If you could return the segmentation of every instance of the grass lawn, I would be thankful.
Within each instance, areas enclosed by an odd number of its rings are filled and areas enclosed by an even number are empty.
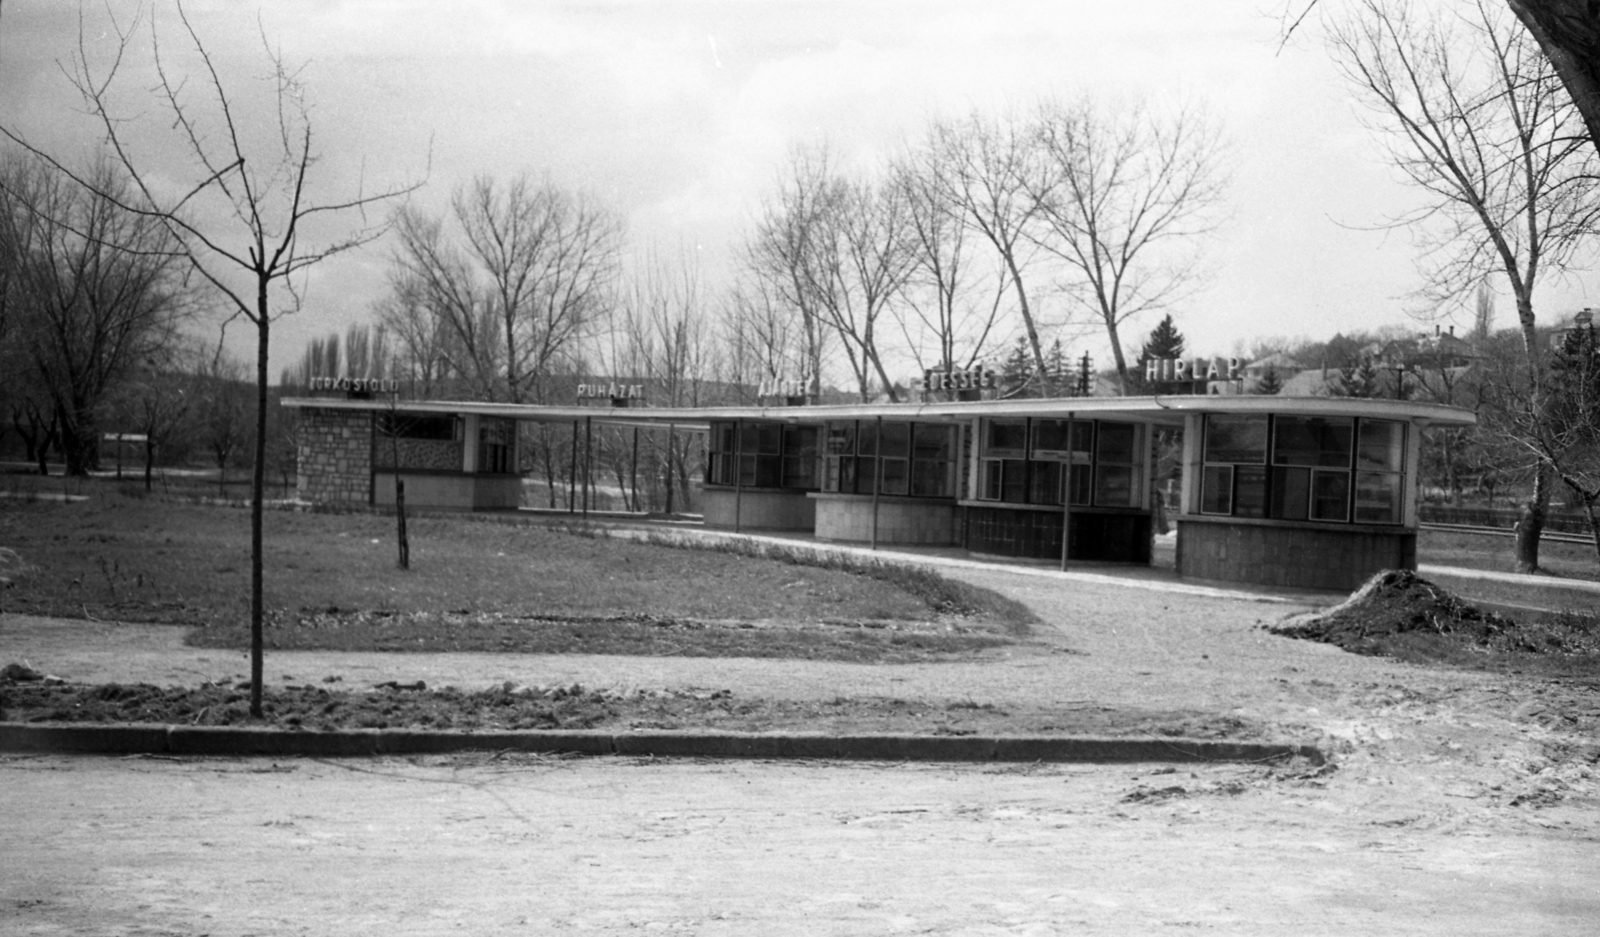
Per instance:
[[[919,660],[969,654],[1026,636],[1032,617],[1023,607],[998,596],[927,573],[874,564],[827,568],[722,552],[677,549],[470,516],[411,519],[411,571],[396,568],[394,519],[373,514],[267,513],[266,584],[269,647],[434,651],[438,650],[768,656],[847,660]],[[131,497],[103,488],[82,502],[0,502],[0,545],[14,549],[34,569],[5,594],[6,610],[198,626],[189,640],[207,646],[241,646],[245,639],[249,592],[248,511]]]
[[[1541,543],[1540,561],[1550,578],[1548,583],[1534,586],[1497,582],[1471,576],[1430,576],[1441,586],[1469,600],[1515,614],[1524,609],[1547,609],[1591,614],[1600,606],[1600,598],[1591,591],[1561,587],[1562,579],[1589,582],[1600,580],[1600,568],[1592,545],[1551,542]],[[1418,536],[1418,558],[1421,563],[1451,566],[1470,570],[1515,571],[1512,536],[1472,534],[1424,530]]]
[[[1418,545],[1419,562],[1495,571],[1515,571],[1514,538],[1509,532],[1499,535],[1458,533],[1426,529],[1419,532]],[[1539,551],[1541,567],[1552,577],[1600,581],[1600,560],[1592,543],[1570,543],[1542,540]]]

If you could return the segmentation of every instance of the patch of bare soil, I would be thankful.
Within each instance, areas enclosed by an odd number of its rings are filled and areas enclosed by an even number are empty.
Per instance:
[[[270,615],[263,632],[266,649],[437,653],[454,652],[776,658],[896,664],[966,657],[1015,642],[989,626],[953,613],[922,621],[891,619],[832,619],[810,622],[697,619],[644,613],[602,616],[552,615],[463,610],[436,613],[326,607]],[[238,625],[194,628],[185,639],[190,646],[248,649],[249,630]]]
[[[50,680],[17,664],[0,673],[0,707],[6,720],[25,722],[126,723],[201,725],[260,725],[291,729],[400,728],[442,730],[632,730],[783,731],[970,735],[1025,734],[1129,735],[1242,740],[1265,737],[1265,728],[1233,716],[1196,712],[1162,712],[1089,705],[1061,708],[1002,707],[968,702],[940,703],[876,697],[842,697],[823,701],[740,698],[727,689],[611,690],[571,686],[504,686],[477,692],[391,681],[366,691],[325,686],[291,685],[263,690],[265,719],[255,721],[248,716],[248,684],[204,684],[195,688],[128,684],[71,685]]]
[[[1574,612],[1525,612],[1516,618],[1477,607],[1409,570],[1386,570],[1372,577],[1343,603],[1320,612],[1297,616],[1269,629],[1279,635],[1333,644],[1352,653],[1389,657],[1416,663],[1446,663],[1473,668],[1581,678],[1600,676],[1600,617]]]

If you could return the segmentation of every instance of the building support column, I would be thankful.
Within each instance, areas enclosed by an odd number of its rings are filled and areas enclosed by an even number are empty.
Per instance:
[[[741,533],[742,515],[742,420],[735,420],[734,472],[735,478],[735,533]]]
[[[1068,412],[1066,428],[1068,458],[1065,467],[1063,482],[1063,494],[1062,539],[1060,565],[1062,571],[1068,570],[1072,508],[1072,498],[1073,492],[1072,477],[1075,464],[1074,432],[1075,428],[1074,413]]]
[[[874,449],[876,465],[872,509],[871,540],[871,550],[878,550],[879,520],[879,502],[883,479],[883,466],[884,458],[883,454],[882,417],[878,416],[876,420]]]
[[[576,495],[578,479],[577,474],[578,452],[578,421],[574,419],[572,427],[572,437],[569,482],[569,514],[576,513]]]
[[[639,501],[637,487],[637,480],[639,437],[639,426],[633,426],[630,468],[630,487],[631,491],[629,503],[630,510],[635,513],[639,512]]]
[[[462,471],[467,474],[475,474],[479,469],[479,445],[482,422],[481,415],[468,413],[462,416],[463,429],[462,450]]]
[[[583,490],[583,518],[587,520],[590,507],[590,496],[592,476],[592,418],[585,416],[584,421],[584,467]]]
[[[673,494],[675,482],[674,469],[675,447],[675,423],[668,423],[666,474],[666,500],[665,507],[667,515],[673,515]]]

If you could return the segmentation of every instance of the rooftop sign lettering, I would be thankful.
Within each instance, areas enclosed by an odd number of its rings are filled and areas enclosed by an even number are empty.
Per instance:
[[[809,392],[809,387],[812,382],[809,377],[803,376],[799,378],[770,377],[764,378],[758,383],[757,397],[804,398]]]
[[[928,369],[924,370],[923,391],[975,390],[984,389],[995,389],[998,385],[998,374],[984,365],[980,364],[966,369]]]
[[[631,401],[643,402],[645,396],[643,383],[621,383],[614,381],[609,382],[578,383],[576,396],[579,401],[592,400],[609,400],[615,405],[625,406]]]
[[[400,383],[395,379],[341,376],[315,376],[310,379],[309,391],[342,391],[350,393],[398,393]]]
[[[1243,363],[1238,358],[1216,359],[1149,359],[1145,366],[1145,380],[1149,382],[1180,382],[1234,380],[1242,378]]]

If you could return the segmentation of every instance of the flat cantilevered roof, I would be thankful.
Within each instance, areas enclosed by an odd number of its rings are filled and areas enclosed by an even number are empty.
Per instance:
[[[1413,421],[1425,425],[1474,426],[1477,414],[1464,408],[1425,402],[1371,398],[1234,395],[1177,395],[1145,397],[1088,397],[913,403],[875,403],[793,406],[632,407],[560,406],[472,401],[363,399],[308,397],[283,398],[284,407],[380,412],[394,410],[410,413],[469,414],[550,423],[589,419],[604,424],[630,426],[675,426],[705,430],[711,421],[748,420],[815,423],[831,420],[874,418],[926,421],[954,421],[982,417],[1013,417],[1118,419],[1161,424],[1182,424],[1185,414],[1292,414],[1334,416],[1355,416]]]

